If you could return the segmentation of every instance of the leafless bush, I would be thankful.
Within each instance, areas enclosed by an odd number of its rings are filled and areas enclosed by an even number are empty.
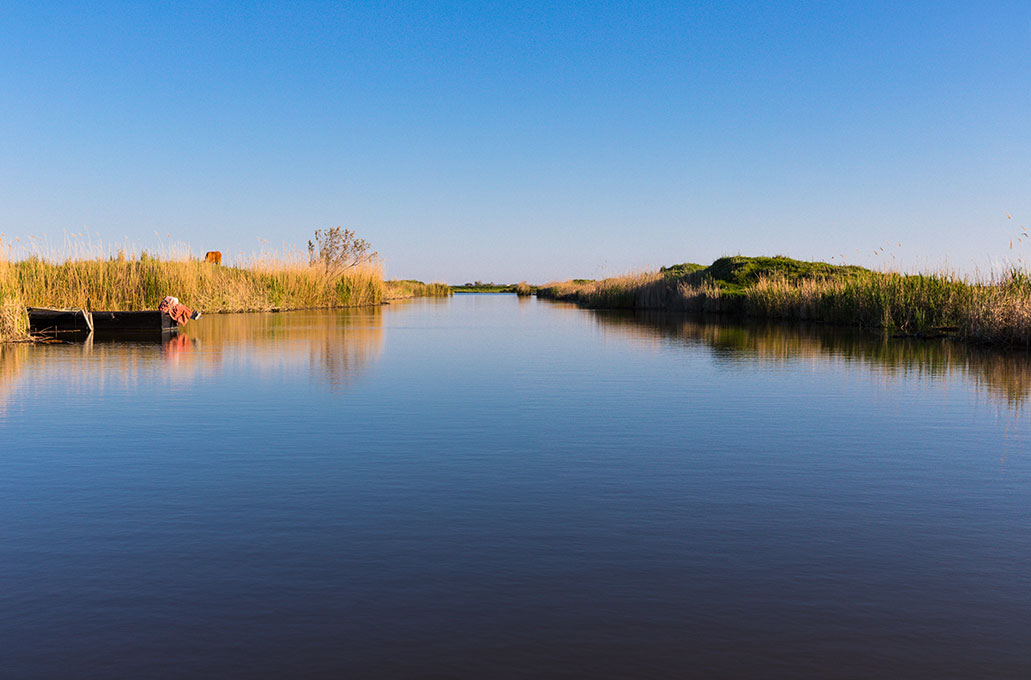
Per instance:
[[[339,271],[375,261],[378,256],[377,252],[371,250],[371,245],[363,239],[357,238],[355,232],[338,226],[324,230],[316,230],[314,241],[309,240],[308,244],[309,264],[313,266],[317,264],[323,265],[328,273]]]

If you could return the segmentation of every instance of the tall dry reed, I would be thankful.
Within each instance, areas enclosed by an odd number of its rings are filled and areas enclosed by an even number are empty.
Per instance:
[[[190,256],[154,257],[144,252],[136,256],[120,252],[114,257],[99,256],[58,258],[35,255],[13,262],[9,249],[0,251],[0,303],[20,307],[29,306],[66,308],[135,310],[156,309],[163,296],[173,295],[189,306],[208,312],[231,312],[362,306],[381,303],[384,289],[380,266],[374,263],[331,272],[320,266],[312,266],[298,256],[261,254],[234,266],[215,265]]]
[[[25,308],[20,295],[20,289],[17,283],[17,278],[10,260],[10,250],[0,241],[0,342],[24,339],[28,337],[28,319]]]
[[[842,275],[787,276],[778,274],[763,275],[744,285],[715,280],[699,272],[686,277],[670,277],[662,272],[630,275],[589,282],[568,281],[541,286],[539,297],[571,301],[592,308],[656,309],[740,314],[760,318],[793,319],[881,328],[893,331],[921,335],[948,333],[970,341],[1031,348],[1031,276],[1019,269],[987,282],[971,282],[950,273],[909,275],[858,270]]]
[[[22,340],[28,338],[28,318],[25,307],[16,297],[5,297],[0,302],[0,342],[6,342],[16,340]]]
[[[647,307],[648,303],[645,299],[649,294],[654,293],[653,285],[663,279],[660,273],[635,273],[594,281],[581,281],[575,280],[548,283],[538,289],[538,297],[576,302],[590,308],[624,308]]]
[[[961,330],[967,337],[984,342],[992,342],[1022,347],[1031,348],[1031,276],[1021,270],[1013,270],[992,285],[983,287],[979,295],[973,297],[966,306],[961,321]]]
[[[417,297],[448,297],[452,295],[451,287],[447,283],[437,282],[426,283],[416,280],[389,280],[384,282],[384,299],[391,300],[407,299]]]

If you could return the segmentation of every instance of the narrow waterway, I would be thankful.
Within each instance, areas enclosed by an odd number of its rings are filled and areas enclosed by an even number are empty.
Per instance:
[[[771,325],[729,325],[679,317],[601,313],[506,295],[466,295],[350,311],[205,316],[172,342],[0,346],[0,675],[16,678],[628,678],[916,678],[1031,678],[1031,361],[1026,355],[978,350],[943,342],[896,341],[854,331]]]

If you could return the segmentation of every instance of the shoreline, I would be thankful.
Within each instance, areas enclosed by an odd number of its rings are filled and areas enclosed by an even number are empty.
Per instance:
[[[342,305],[295,307],[278,307],[263,309],[222,310],[210,311],[200,310],[203,316],[213,315],[244,314],[274,314],[307,311],[351,310],[378,308],[395,302],[411,300],[421,297],[439,297],[413,295],[411,296],[384,298],[379,301],[354,305]],[[54,342],[56,339],[43,334],[32,334],[27,325],[27,307],[22,307],[26,312],[26,329],[23,334],[12,336],[0,335],[0,344],[33,344]]]
[[[30,338],[27,307],[72,309],[134,311],[155,310],[166,295],[173,295],[204,314],[261,312],[364,307],[382,304],[385,300],[449,294],[445,285],[417,282],[384,281],[379,263],[347,267],[330,267],[298,260],[269,257],[252,261],[242,266],[224,266],[195,258],[161,259],[144,253],[131,257],[121,253],[116,257],[71,260],[55,262],[36,257],[11,262],[0,254],[0,342],[26,340]]]
[[[553,283],[538,288],[538,298],[570,302],[589,309],[620,309],[710,313],[729,318],[804,321],[847,327],[875,328],[896,336],[925,339],[948,337],[969,343],[1031,350],[1031,275],[1017,269],[988,282],[969,281],[947,273],[921,274],[882,273],[858,267],[792,260],[784,257],[734,257],[720,258],[707,267],[690,263],[664,268],[657,272],[604,279],[599,281],[577,280]]]

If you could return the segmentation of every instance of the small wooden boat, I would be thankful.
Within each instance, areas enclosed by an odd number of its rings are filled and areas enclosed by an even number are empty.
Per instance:
[[[110,335],[123,334],[132,335],[157,333],[168,334],[177,332],[179,326],[168,314],[158,311],[93,311],[65,309],[30,308],[27,309],[31,332],[48,335],[55,334],[88,334],[92,332],[98,335]]]

